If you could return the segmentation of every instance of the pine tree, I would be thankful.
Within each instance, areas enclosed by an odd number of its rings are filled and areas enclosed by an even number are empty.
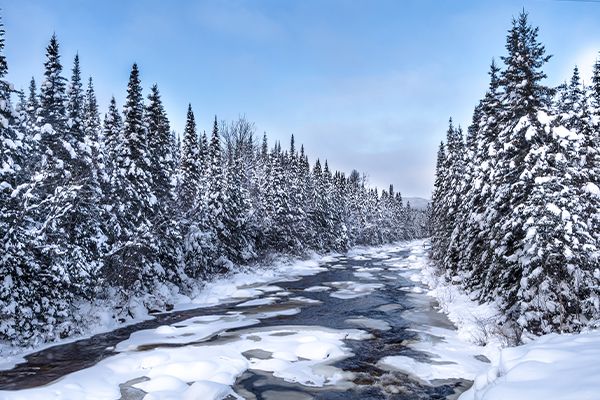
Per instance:
[[[92,78],[88,78],[88,85],[86,91],[83,112],[83,124],[84,138],[89,144],[91,152],[91,170],[93,178],[99,187],[99,191],[98,196],[105,197],[104,191],[108,189],[107,183],[109,180],[105,163],[104,153],[104,139],[102,136],[102,126],[100,120],[98,105]]]
[[[506,65],[501,77],[503,92],[501,99],[503,104],[501,118],[503,128],[498,135],[498,142],[504,145],[499,153],[495,175],[492,179],[496,189],[495,202],[490,206],[496,218],[486,221],[495,228],[491,234],[491,247],[495,249],[493,259],[485,280],[487,284],[483,293],[490,298],[503,298],[505,308],[510,315],[519,311],[515,309],[517,298],[516,287],[522,275],[522,269],[517,260],[521,244],[526,232],[521,228],[528,218],[522,205],[533,189],[534,177],[528,170],[532,165],[526,162],[526,157],[544,144],[540,141],[534,139],[544,140],[542,112],[547,109],[547,95],[549,90],[539,82],[546,77],[541,68],[551,57],[546,56],[544,46],[537,41],[538,29],[530,26],[527,20],[527,14],[523,12],[517,20],[513,20],[513,25],[507,38],[508,55],[502,58]]]
[[[229,260],[238,264],[246,262],[255,256],[252,234],[250,230],[250,203],[248,190],[244,187],[243,182],[247,179],[245,175],[245,169],[243,163],[243,143],[238,142],[235,147],[233,163],[227,171],[227,177],[223,208],[223,225],[224,225],[222,241],[225,254]]]
[[[177,240],[181,235],[181,228],[178,222],[179,218],[175,212],[175,194],[176,189],[174,176],[176,167],[171,142],[171,133],[169,121],[163,106],[158,87],[155,83],[151,88],[148,98],[148,103],[145,109],[144,120],[149,158],[149,172],[152,178],[151,190],[156,200],[156,207],[153,208],[154,214],[150,216],[151,222],[154,230],[153,234],[159,248],[158,258],[160,264],[167,274],[167,279],[171,282],[179,283],[181,280],[185,279],[181,265],[181,252],[180,245]]]
[[[491,234],[490,229],[494,226],[486,222],[495,218],[490,212],[489,206],[493,201],[495,187],[492,182],[492,177],[497,167],[497,156],[500,149],[500,145],[497,140],[501,112],[502,108],[499,75],[500,70],[493,60],[489,70],[490,80],[489,88],[480,104],[478,117],[474,118],[473,125],[469,128],[475,132],[476,144],[473,154],[469,154],[468,159],[471,166],[472,184],[465,196],[463,226],[459,228],[466,238],[460,269],[467,272],[467,283],[473,290],[480,285],[482,276],[490,264],[492,256],[486,245]]]
[[[129,80],[125,105],[122,141],[119,145],[115,169],[115,185],[111,208],[115,211],[114,240],[105,271],[105,275],[109,282],[123,289],[126,296],[132,293],[152,292],[158,283],[164,280],[164,271],[157,261],[158,247],[151,220],[156,213],[157,200],[151,190],[153,184],[149,163],[150,157],[147,150],[147,133],[143,123],[143,102],[142,91],[137,64],[133,64]]]
[[[200,154],[198,146],[199,142],[194,115],[190,104],[188,107],[186,124],[184,134],[180,167],[180,182],[178,198],[180,206],[184,212],[189,212],[198,203],[201,186],[201,175]]]
[[[62,66],[60,62],[59,45],[56,36],[53,35],[46,50],[45,73],[44,71],[45,80],[42,82],[38,113],[41,130],[42,162],[45,169],[49,170],[51,185],[57,185],[65,178],[66,172],[63,167],[65,162],[71,159],[72,151],[72,144],[63,138],[67,128],[66,119],[66,79],[61,76]]]
[[[592,81],[591,90],[591,94],[592,106],[595,111],[595,115],[600,116],[600,58],[597,58],[594,64],[593,69]]]
[[[207,219],[210,226],[210,230],[217,240],[215,244],[215,254],[220,255],[224,249],[225,242],[230,235],[228,229],[224,224],[224,213],[223,206],[225,202],[225,191],[226,187],[225,176],[223,169],[224,163],[217,119],[215,115],[212,134],[208,152],[208,182],[206,195],[207,215]],[[223,268],[223,262],[215,260],[214,267],[218,269]]]
[[[23,147],[20,134],[15,126],[15,115],[11,102],[12,85],[6,80],[8,68],[4,52],[4,33],[3,25],[0,21],[0,166],[0,234],[2,256],[0,260],[0,313],[3,317],[0,323],[0,339],[15,341],[19,339],[23,331],[30,335],[29,320],[35,310],[30,306],[31,294],[31,281],[39,270],[29,256],[28,250],[25,245],[27,238],[24,227],[21,196],[18,187],[22,182]]]
[[[170,146],[174,164],[176,170],[180,167],[181,154],[181,141],[179,135],[173,129],[170,134]],[[175,187],[179,186],[176,182]]]
[[[29,92],[27,102],[27,111],[29,120],[32,124],[37,125],[37,115],[39,107],[39,102],[35,80],[32,76],[29,87]]]
[[[506,49],[509,55],[501,57],[506,66],[501,75],[501,83],[504,89],[503,101],[505,105],[503,118],[507,122],[512,121],[514,123],[524,116],[534,117],[537,111],[546,107],[549,89],[540,83],[547,76],[541,69],[551,56],[545,54],[545,48],[537,39],[539,28],[529,25],[527,13],[523,11],[517,19],[513,19],[512,26],[507,37]]]
[[[180,183],[178,189],[178,203],[183,215],[182,226],[184,234],[184,246],[185,268],[187,275],[193,278],[203,278],[209,275],[212,269],[212,264],[217,257],[216,235],[211,229],[208,205],[208,188],[205,180],[208,175],[208,146],[205,132],[200,138],[196,130],[196,124],[191,105],[189,105],[181,152],[181,158],[179,170]]]
[[[114,95],[111,99],[109,107],[104,119],[103,136],[103,155],[105,171],[104,171],[109,183],[108,187],[111,193],[116,182],[115,181],[119,171],[116,171],[118,156],[121,150],[119,148],[123,142],[123,123],[121,115],[118,109]]]
[[[174,188],[172,186],[172,176],[175,171],[175,164],[171,146],[171,142],[169,121],[165,112],[157,85],[156,84],[151,87],[151,91],[148,97],[148,104],[145,111],[145,122],[148,140],[148,151],[151,157],[150,162],[153,186],[152,189],[161,207],[169,207],[171,201]]]
[[[267,136],[264,132],[262,143],[260,147],[257,151],[256,162],[252,178],[255,189],[252,198],[254,214],[255,238],[256,247],[258,251],[265,251],[268,247],[268,240],[267,233],[271,223],[270,216],[268,212],[269,206],[268,202],[270,185],[271,181],[270,176],[271,167],[270,163]]]
[[[66,103],[65,80],[60,74],[62,70],[56,37],[53,36],[47,49],[47,59],[45,63],[45,80],[42,86],[39,109],[36,114],[40,115],[41,141],[38,150],[43,154],[29,181],[21,186],[18,194],[13,197],[14,204],[10,207],[20,210],[15,214],[8,214],[15,224],[5,242],[12,248],[7,258],[19,276],[14,297],[19,310],[16,317],[27,321],[8,333],[20,341],[32,343],[39,339],[51,339],[73,332],[77,328],[68,322],[74,297],[85,292],[85,273],[80,262],[82,258],[79,246],[69,241],[72,236],[70,221],[79,186],[72,182],[77,156],[66,121]]]
[[[71,253],[69,270],[70,282],[77,295],[92,298],[100,265],[104,234],[101,228],[100,220],[101,216],[100,205],[102,194],[98,177],[99,166],[97,158],[98,152],[98,139],[96,133],[86,129],[85,114],[86,101],[82,88],[80,67],[78,54],[76,55],[70,83],[67,104],[67,125],[69,133],[66,140],[71,141],[72,151],[72,159],[67,165],[70,171],[74,198],[70,203],[69,210],[65,212],[63,226],[60,232],[64,232],[62,247]]]
[[[291,218],[290,192],[287,190],[288,184],[286,177],[284,167],[284,158],[277,143],[270,155],[270,165],[268,189],[268,200],[267,213],[269,216],[269,224],[267,232],[267,240],[271,249],[282,252],[288,252],[295,253],[301,248],[301,244],[296,236],[294,223],[295,219]]]

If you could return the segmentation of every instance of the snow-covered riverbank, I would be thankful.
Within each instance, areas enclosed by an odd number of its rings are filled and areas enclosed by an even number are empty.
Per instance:
[[[439,377],[461,377],[474,381],[473,387],[461,395],[460,400],[521,400],[542,399],[565,400],[600,400],[600,331],[595,331],[578,334],[552,334],[527,340],[525,344],[507,348],[506,333],[499,332],[495,323],[498,313],[494,304],[479,305],[454,286],[436,276],[436,271],[422,254],[423,248],[414,247],[412,251],[415,255],[414,266],[420,268],[411,278],[427,284],[429,294],[438,300],[440,307],[457,327],[456,336],[451,332],[443,334],[446,344],[434,346],[427,351],[461,348],[462,359],[456,358],[457,365],[441,365],[423,369],[414,365],[414,373],[424,378]],[[478,348],[492,363],[485,365],[474,363],[469,358],[468,343],[473,344],[471,351]],[[402,365],[411,368],[410,361]],[[475,345],[486,343],[482,348]],[[422,349],[422,342],[416,345]]]
[[[261,290],[256,290],[252,293],[240,287],[284,279],[289,279],[317,273],[323,270],[319,265],[331,259],[332,255],[320,255],[313,253],[310,257],[303,259],[284,257],[273,257],[269,262],[259,265],[240,267],[234,272],[217,278],[202,285],[191,297],[173,292],[169,294],[170,298],[168,302],[174,305],[173,311],[178,311],[202,307],[208,307],[229,302],[241,300],[245,298],[262,294]],[[58,345],[74,342],[100,333],[107,332],[155,318],[141,304],[143,299],[133,299],[130,304],[130,312],[119,322],[115,317],[117,313],[110,302],[83,305],[80,312],[86,314],[86,320],[90,324],[84,328],[85,334],[79,335],[48,343],[44,343],[30,347],[18,347],[5,343],[0,342],[0,372],[12,368],[15,364],[24,362],[27,355]]]

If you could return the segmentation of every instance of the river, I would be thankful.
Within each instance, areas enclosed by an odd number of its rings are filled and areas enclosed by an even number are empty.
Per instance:
[[[48,348],[27,356],[26,361],[10,370],[0,371],[0,399],[120,399],[127,400],[241,398],[253,400],[298,399],[455,399],[472,383],[463,379],[420,379],[409,371],[386,366],[381,360],[388,356],[404,356],[419,364],[436,363],[428,352],[416,350],[414,344],[422,340],[444,340],[422,334],[425,327],[453,330],[452,324],[437,308],[435,300],[427,295],[425,286],[412,278],[425,256],[423,240],[393,246],[354,250],[348,254],[326,257],[312,273],[239,286],[234,296],[222,304],[155,315],[153,319],[85,339]]]

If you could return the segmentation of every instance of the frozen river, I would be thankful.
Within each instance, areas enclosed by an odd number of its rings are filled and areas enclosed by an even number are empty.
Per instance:
[[[344,255],[329,256],[297,275],[238,285],[225,300],[216,305],[157,315],[154,319],[82,340],[49,348],[27,356],[27,361],[10,370],[0,371],[0,399],[146,399],[318,399],[456,399],[471,383],[453,376],[451,370],[464,367],[463,362],[435,353],[436,345],[448,341],[444,334],[453,330],[452,324],[437,310],[435,301],[426,294],[426,288],[414,277],[425,257],[424,241],[417,241],[383,248],[356,249]],[[460,354],[469,363],[486,363],[485,359],[475,354]]]

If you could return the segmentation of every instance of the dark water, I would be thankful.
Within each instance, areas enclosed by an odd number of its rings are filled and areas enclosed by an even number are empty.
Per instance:
[[[260,400],[287,399],[291,400],[318,399],[442,399],[455,398],[469,386],[470,382],[458,380],[446,380],[427,384],[403,373],[383,370],[377,367],[378,360],[390,355],[403,355],[427,362],[428,356],[406,346],[407,342],[419,340],[418,335],[407,329],[415,324],[415,319],[430,321],[432,325],[450,327],[450,323],[440,314],[434,311],[435,304],[423,296],[419,301],[406,289],[418,285],[394,271],[387,271],[391,264],[400,263],[410,264],[408,250],[399,250],[374,258],[357,259],[341,257],[325,264],[327,270],[301,279],[273,283],[292,294],[283,296],[273,305],[246,307],[235,307],[239,302],[212,307],[156,315],[154,319],[82,340],[49,348],[26,357],[26,362],[6,371],[0,371],[0,390],[16,390],[46,385],[69,373],[89,367],[103,359],[115,354],[112,348],[118,343],[127,339],[132,332],[175,323],[197,316],[223,314],[232,311],[253,314],[292,306],[301,308],[301,313],[261,319],[261,323],[248,328],[236,328],[191,345],[199,345],[227,340],[226,336],[251,329],[284,326],[319,326],[337,329],[355,328],[366,330],[374,336],[368,340],[349,340],[345,342],[354,355],[332,365],[354,373],[353,385],[346,387],[327,386],[323,388],[315,388],[287,382],[268,373],[250,370],[238,378],[233,390],[245,398]],[[331,296],[332,291],[306,292],[305,288],[340,281],[385,284],[362,297],[342,299]],[[369,329],[350,324],[345,320],[362,317],[386,321],[392,329],[386,330]],[[122,384],[123,399],[141,399],[145,393]],[[354,275],[358,267],[382,269],[371,272],[375,279]],[[299,303],[289,297],[300,296],[321,301],[315,304]],[[151,347],[162,347],[158,344]]]

